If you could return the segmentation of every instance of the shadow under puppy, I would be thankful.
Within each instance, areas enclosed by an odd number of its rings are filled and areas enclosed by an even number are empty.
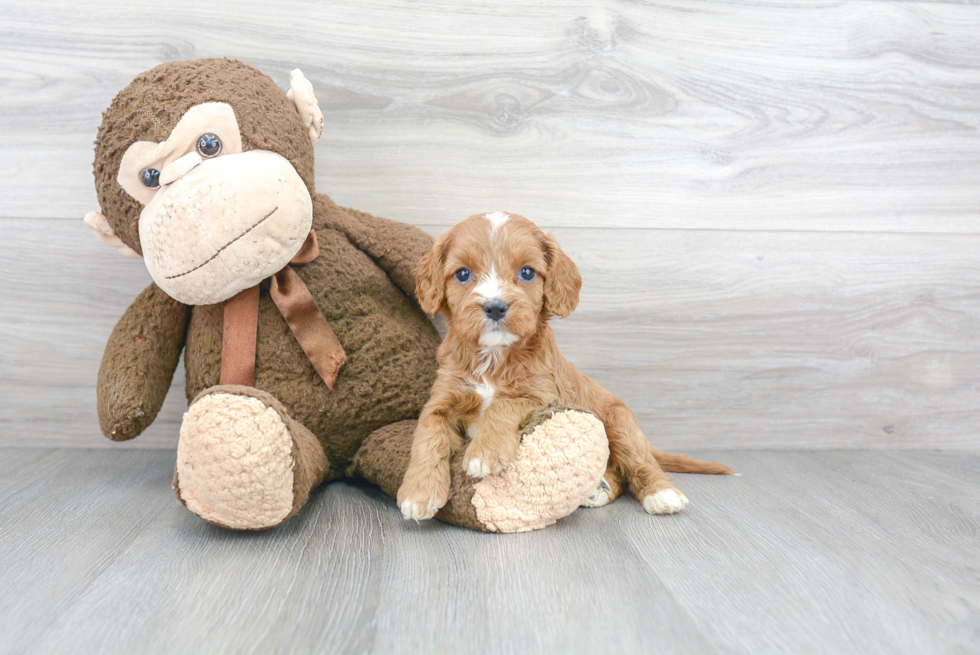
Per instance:
[[[449,330],[438,352],[439,369],[429,402],[424,406],[415,431],[409,466],[396,498],[406,519],[430,519],[449,501],[452,455],[464,446],[464,434],[470,438],[461,463],[466,473],[474,479],[498,473],[513,460],[520,444],[519,426],[531,412],[555,402],[588,409],[603,423],[609,442],[610,458],[605,476],[584,505],[597,507],[613,501],[628,487],[647,512],[658,515],[680,511],[689,502],[663,471],[732,474],[728,467],[654,449],[641,432],[630,408],[595,381],[581,373],[559,352],[549,318],[567,316],[577,307],[582,280],[577,268],[552,237],[522,216],[500,212],[471,216],[442,235],[419,264],[415,290],[424,311],[433,315],[443,311]]]

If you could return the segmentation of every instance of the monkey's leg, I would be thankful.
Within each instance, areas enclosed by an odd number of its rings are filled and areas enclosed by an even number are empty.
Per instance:
[[[462,449],[455,453],[451,465],[451,485],[448,503],[435,515],[438,520],[476,530],[492,532],[522,532],[543,528],[574,511],[596,487],[605,470],[609,455],[608,442],[601,422],[591,413],[560,407],[548,407],[532,413],[520,428],[521,444],[514,459],[499,473],[476,479],[466,474],[462,464],[464,453]],[[381,487],[383,492],[394,498],[408,467],[415,421],[404,421],[381,428],[369,436],[357,454],[347,474],[361,477]]]
[[[274,527],[296,514],[313,489],[321,484],[329,469],[329,463],[318,440],[307,428],[290,417],[281,403],[270,394],[254,388],[234,385],[224,385],[209,388],[196,397],[185,414],[181,429],[173,485],[179,500],[191,511],[208,522],[231,529],[258,530]]]

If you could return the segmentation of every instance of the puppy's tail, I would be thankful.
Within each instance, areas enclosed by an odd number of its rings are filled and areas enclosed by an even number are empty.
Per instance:
[[[734,471],[727,466],[719,463],[697,459],[660,450],[651,446],[655,459],[665,472],[691,473],[725,475],[735,475]]]

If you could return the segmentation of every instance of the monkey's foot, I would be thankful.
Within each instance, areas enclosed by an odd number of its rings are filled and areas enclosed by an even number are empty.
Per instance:
[[[435,518],[455,525],[486,532],[523,532],[543,528],[570,514],[586,500],[599,484],[607,467],[609,456],[608,440],[602,422],[591,413],[574,408],[554,405],[532,412],[520,428],[521,443],[513,460],[501,472],[478,479],[471,477],[463,468],[464,451],[459,450],[450,463],[451,476],[448,502],[435,514]],[[380,486],[384,493],[396,498],[408,467],[416,421],[403,421],[382,428],[369,435],[355,457],[347,475],[362,477]],[[423,507],[425,516],[417,515],[413,506],[407,518],[427,518],[433,508]]]
[[[184,416],[179,439],[174,485],[177,496],[188,509],[210,523],[233,529],[258,530],[275,527],[297,512],[313,488],[321,483],[328,468],[327,460],[317,439],[303,426],[288,416],[283,406],[268,393],[249,387],[226,385],[205,390],[195,399]]]
[[[554,407],[537,412],[529,418],[522,431],[523,438],[515,459],[498,474],[488,476],[473,483],[472,503],[478,521],[485,529],[501,532],[521,532],[543,528],[574,511],[595,491],[605,471],[609,456],[608,441],[601,421],[591,413],[567,408]]]

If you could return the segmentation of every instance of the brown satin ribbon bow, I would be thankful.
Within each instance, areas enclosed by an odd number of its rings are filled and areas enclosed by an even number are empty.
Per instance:
[[[328,388],[332,390],[340,369],[346,360],[346,353],[330,326],[316,304],[312,295],[293,267],[310,263],[320,254],[315,231],[311,231],[303,245],[287,266],[270,278],[270,295],[282,314],[299,344]],[[227,300],[224,305],[222,355],[220,384],[254,385],[260,285],[256,285]]]

